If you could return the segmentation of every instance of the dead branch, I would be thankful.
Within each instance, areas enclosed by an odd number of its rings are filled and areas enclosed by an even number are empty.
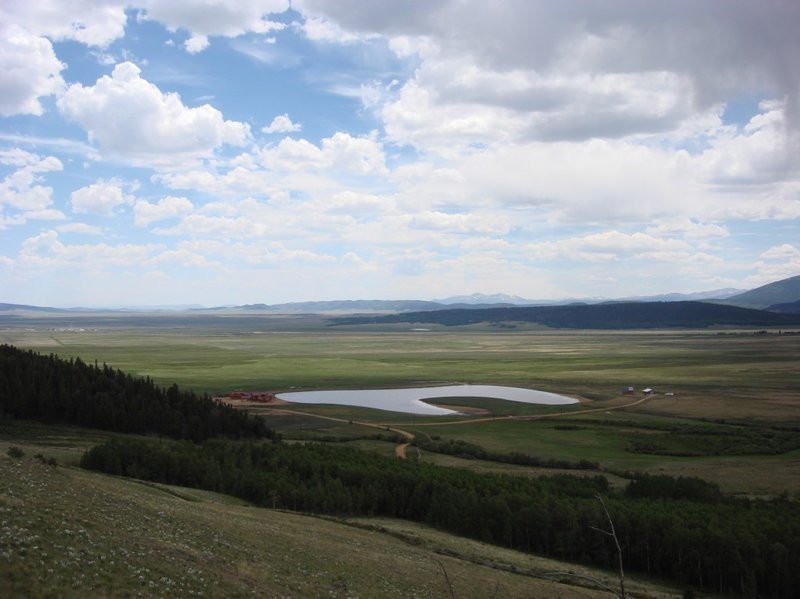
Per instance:
[[[619,574],[619,583],[620,587],[619,591],[615,593],[621,599],[627,599],[627,596],[625,588],[625,578],[623,566],[623,558],[622,549],[614,525],[613,521],[602,497],[600,494],[596,494],[595,496],[601,504],[609,524],[610,530],[606,531],[595,527],[591,527],[592,529],[612,537],[615,543],[618,558]]]
[[[446,569],[443,564],[440,560],[433,558],[439,566],[445,578],[451,599],[456,599],[454,588]]]

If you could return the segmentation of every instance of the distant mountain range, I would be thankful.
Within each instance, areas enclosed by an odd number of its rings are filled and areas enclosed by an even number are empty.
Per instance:
[[[434,300],[435,303],[447,305],[461,304],[462,305],[487,305],[496,304],[525,305],[539,303],[535,301],[522,298],[518,296],[499,293],[490,295],[475,293],[470,295],[464,295],[454,296],[439,300]]]
[[[647,296],[627,296],[615,299],[603,298],[574,298],[558,300],[534,300],[506,294],[478,294],[455,296],[435,301],[413,300],[356,300],[295,302],[268,305],[263,303],[206,308],[195,305],[134,307],[110,309],[92,308],[52,308],[19,304],[0,303],[0,314],[51,313],[55,315],[64,313],[111,312],[115,313],[184,312],[196,314],[299,314],[343,315],[352,314],[390,314],[464,309],[483,310],[496,308],[531,307],[551,307],[577,305],[605,305],[615,303],[657,303],[706,302],[786,314],[800,314],[800,276],[795,276],[748,291],[729,288],[687,294],[675,293]]]
[[[502,304],[535,306],[558,305],[564,305],[576,303],[604,303],[612,301],[640,302],[674,301],[683,301],[716,299],[721,300],[744,292],[746,290],[731,288],[726,288],[708,291],[691,293],[674,293],[645,296],[627,296],[616,298],[593,297],[589,298],[570,298],[558,300],[525,299],[514,295],[500,294],[486,295],[478,293],[467,295],[454,296],[434,301],[441,304],[450,305],[458,304],[467,305],[491,305]]]

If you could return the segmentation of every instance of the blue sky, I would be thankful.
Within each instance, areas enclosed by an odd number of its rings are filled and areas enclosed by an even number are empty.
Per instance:
[[[470,293],[507,293],[533,299],[636,295],[756,286],[800,273],[800,75],[795,66],[799,51],[800,5],[790,0],[678,0],[668,3],[519,0],[497,3],[466,0],[392,1],[253,0],[5,1],[0,11],[0,302],[61,306],[272,303],[328,299],[431,299]]]

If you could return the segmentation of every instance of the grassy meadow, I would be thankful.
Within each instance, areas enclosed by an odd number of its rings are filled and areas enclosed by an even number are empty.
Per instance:
[[[549,459],[597,461],[610,476],[634,470],[701,477],[719,483],[726,492],[757,495],[800,494],[800,446],[793,440],[800,425],[800,335],[741,330],[595,332],[555,331],[534,328],[504,329],[477,326],[413,331],[396,327],[331,327],[316,317],[180,317],[175,315],[10,319],[0,320],[0,342],[111,365],[128,372],[149,376],[163,385],[175,384],[214,395],[237,389],[282,391],[298,389],[353,388],[449,383],[476,383],[517,385],[579,397],[582,403],[558,408],[491,400],[443,400],[438,403],[467,406],[483,414],[470,417],[425,417],[344,406],[264,406],[253,408],[289,438],[319,438],[360,444],[391,456],[396,441],[394,433],[363,427],[359,423],[390,425],[424,438],[458,439],[498,452],[521,452]],[[478,469],[496,469],[535,476],[540,470],[422,452],[421,459]],[[657,394],[643,404],[618,410],[641,395],[621,396],[622,386],[653,387]],[[557,414],[556,418],[526,420],[532,416]],[[498,420],[482,420],[488,416],[515,416]]]
[[[483,398],[448,398],[433,402],[466,409],[471,416],[428,417],[335,405],[252,405],[249,409],[265,417],[290,443],[316,439],[392,456],[405,433],[420,440],[463,441],[497,454],[517,452],[546,459],[596,462],[613,487],[624,487],[629,471],[696,476],[718,483],[724,492],[755,496],[800,495],[800,389],[800,335],[738,331],[564,332],[522,327],[513,330],[475,327],[414,332],[397,328],[327,327],[321,318],[74,317],[62,318],[0,319],[0,342],[110,366],[197,391],[220,395],[233,390],[284,390],[474,383],[515,385],[571,395],[581,403],[551,408]],[[614,585],[612,575],[459,538],[418,524],[380,519],[337,520],[257,508],[223,495],[96,474],[76,468],[82,453],[111,434],[74,427],[3,421],[0,425],[0,590],[2,596],[237,596],[359,598],[610,597],[579,576],[592,576]],[[433,452],[410,446],[407,456],[445,466],[528,477],[561,473],[594,476],[598,471],[545,468]],[[680,596],[682,591],[652,580],[628,579],[630,596],[655,599]],[[643,387],[654,387],[657,395],[632,407]],[[620,393],[629,384],[638,390],[632,397]]]

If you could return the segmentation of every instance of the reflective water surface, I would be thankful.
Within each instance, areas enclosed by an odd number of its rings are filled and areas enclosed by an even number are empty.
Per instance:
[[[459,414],[456,411],[428,404],[423,401],[446,397],[472,397],[493,398],[526,403],[549,405],[563,405],[577,403],[575,399],[549,392],[513,387],[489,385],[453,385],[449,386],[391,389],[349,390],[338,390],[287,392],[278,394],[277,398],[291,402],[309,404],[333,404],[364,407],[423,415],[445,415]]]

